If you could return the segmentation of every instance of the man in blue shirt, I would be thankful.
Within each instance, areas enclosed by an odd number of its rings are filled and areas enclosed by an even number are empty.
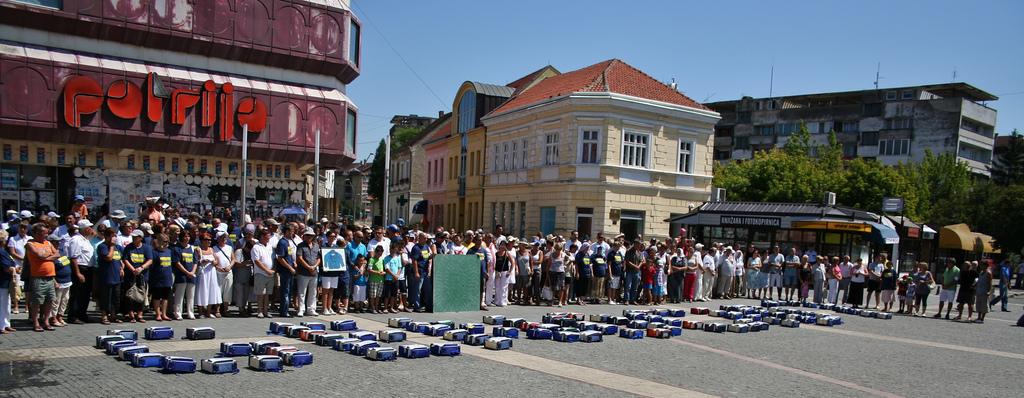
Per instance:
[[[275,264],[275,269],[279,277],[280,284],[279,289],[280,296],[279,313],[280,317],[291,317],[289,310],[289,306],[291,302],[292,282],[295,272],[296,246],[294,242],[295,231],[293,229],[292,224],[289,223],[282,226],[283,235],[274,250]]]
[[[1011,269],[1010,263],[1008,259],[1004,259],[996,270],[998,274],[993,276],[999,278],[998,288],[999,290],[999,295],[994,297],[989,304],[990,307],[994,306],[997,302],[1001,302],[1001,312],[1009,312],[1008,307],[1008,291]]]
[[[413,265],[408,272],[409,286],[409,300],[414,312],[424,311],[429,307],[430,279],[432,275],[433,258],[436,253],[435,247],[429,242],[425,233],[420,232],[417,236],[417,243],[412,246],[409,256],[413,263]]]

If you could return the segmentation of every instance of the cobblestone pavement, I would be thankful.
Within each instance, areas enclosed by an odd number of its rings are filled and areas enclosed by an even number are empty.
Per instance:
[[[1011,377],[1024,363],[1024,328],[1012,326],[1020,314],[1024,298],[1011,298],[1011,313],[992,312],[984,325],[900,316],[888,321],[846,316],[844,325],[832,328],[805,325],[797,330],[774,327],[767,332],[742,334],[690,331],[669,340],[628,340],[610,336],[604,343],[591,344],[518,339],[511,351],[490,351],[464,345],[462,357],[377,362],[280,336],[269,337],[284,343],[298,345],[314,354],[314,364],[280,373],[261,373],[245,369],[234,375],[166,375],[147,369],[135,369],[92,348],[94,337],[109,328],[96,324],[59,328],[57,332],[37,333],[26,330],[0,337],[0,396],[28,397],[173,395],[242,392],[247,396],[456,396],[524,395],[613,397],[632,396],[805,396],[815,394],[839,396],[1019,396],[1019,381]],[[189,326],[213,326],[217,332],[217,340],[145,342],[155,351],[201,359],[214,356],[220,341],[248,341],[265,338],[269,320],[252,318],[223,318],[169,322],[179,336]],[[424,321],[447,319],[457,322],[479,322],[484,314],[498,314],[535,320],[556,308],[511,306],[483,312],[397,315]],[[319,319],[355,319],[364,330],[385,329],[388,315],[356,314]],[[619,314],[626,306],[570,306],[564,311]],[[725,303],[755,304],[751,299],[674,306],[716,306]],[[109,327],[140,330],[155,323],[123,324]],[[441,339],[410,334],[413,342],[428,343]],[[24,327],[25,314],[15,315],[15,325]],[[687,319],[704,319],[708,317],[687,315]]]

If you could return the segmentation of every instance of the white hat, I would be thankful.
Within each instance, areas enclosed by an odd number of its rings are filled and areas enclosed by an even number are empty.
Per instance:
[[[11,209],[12,210],[7,210],[6,213],[7,215],[18,214],[18,211]]]
[[[703,248],[705,246],[701,243],[696,243],[694,247],[699,250]]]
[[[276,226],[280,225],[280,222],[273,218],[270,218],[266,220],[266,222],[267,224]]]
[[[321,223],[325,223],[329,222],[328,218],[324,217],[320,220]]]
[[[314,235],[316,235],[313,229],[309,227],[308,227],[304,230],[303,235],[303,236],[310,235],[316,236]]]
[[[252,223],[252,219],[250,214],[245,214],[243,221],[247,224],[251,224]]]
[[[227,232],[218,230],[215,235],[215,239],[219,239],[219,238],[228,236]]]
[[[217,231],[227,233],[228,229],[228,225],[225,223],[220,223],[216,228]]]
[[[137,237],[145,237],[145,233],[140,229],[139,229],[132,231],[131,236],[132,238]]]
[[[20,218],[31,218],[33,217],[33,213],[30,211],[27,210],[23,210],[18,214],[22,217]]]
[[[125,212],[122,210],[118,209],[116,210],[115,210],[111,213],[110,218],[117,219],[123,219],[127,217]]]
[[[47,216],[51,218],[57,218],[60,216],[55,212],[51,211],[47,213]]]
[[[140,224],[139,229],[147,233],[152,234],[152,227],[150,223],[146,222]]]
[[[83,219],[78,221],[76,225],[79,229],[91,227],[93,226],[93,223],[88,220],[83,218]]]

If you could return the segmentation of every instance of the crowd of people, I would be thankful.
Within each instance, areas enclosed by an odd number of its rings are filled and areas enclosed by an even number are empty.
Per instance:
[[[440,254],[476,255],[480,262],[481,309],[511,305],[663,304],[738,298],[794,300],[847,305],[893,311],[898,300],[898,312],[924,317],[929,296],[938,289],[940,311],[933,316],[949,318],[955,301],[958,321],[966,304],[968,321],[982,323],[989,307],[1000,301],[1005,312],[1011,264],[965,262],[959,267],[951,260],[939,275],[933,275],[926,263],[915,264],[915,271],[901,276],[883,252],[866,264],[858,258],[818,255],[811,247],[800,254],[795,246],[784,253],[777,245],[763,253],[752,245],[742,249],[715,242],[708,246],[683,238],[628,240],[623,235],[582,237],[575,231],[566,236],[537,234],[523,239],[507,235],[499,224],[493,231],[416,230],[395,225],[367,228],[345,221],[270,218],[257,222],[235,222],[230,212],[181,215],[157,198],[151,198],[135,218],[118,209],[93,221],[79,195],[66,216],[9,211],[0,235],[0,310],[0,333],[15,332],[10,323],[11,304],[18,314],[23,295],[33,330],[42,332],[70,324],[163,321],[228,316],[285,317],[354,312],[386,313],[430,311],[434,257]],[[322,248],[343,250],[341,269],[323,267]],[[88,309],[94,303],[100,317],[90,320]]]

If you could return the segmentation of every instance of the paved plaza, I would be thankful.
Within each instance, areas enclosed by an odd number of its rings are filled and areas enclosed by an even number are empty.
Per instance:
[[[1024,364],[1024,329],[1013,326],[1024,299],[1013,298],[1010,313],[992,312],[984,325],[899,316],[887,321],[844,315],[845,324],[835,327],[804,325],[797,329],[774,327],[766,332],[743,334],[718,334],[689,330],[671,339],[628,340],[612,336],[600,344],[570,343],[518,339],[511,351],[492,351],[463,345],[463,355],[451,358],[400,359],[393,362],[377,362],[280,336],[271,337],[284,343],[298,345],[314,354],[314,365],[278,373],[260,373],[246,369],[235,375],[165,375],[149,369],[136,369],[91,347],[96,336],[108,328],[98,324],[60,328],[57,332],[37,333],[25,330],[0,338],[0,396],[26,397],[176,395],[209,395],[210,391],[242,392],[247,396],[465,396],[524,395],[609,397],[636,396],[858,396],[1019,396],[1021,382],[1014,377]],[[268,319],[223,319],[170,322],[180,336],[187,326],[213,326],[217,332],[217,340],[197,341],[179,340],[148,342],[153,351],[202,359],[214,356],[221,341],[249,341],[266,338]],[[448,319],[458,322],[479,322],[484,314],[498,314],[538,321],[551,307],[510,307],[482,312],[399,315],[422,321]],[[389,315],[358,314],[319,318],[325,320],[354,318],[361,329],[384,330]],[[619,314],[624,306],[570,306],[564,311]],[[412,342],[430,343],[441,339],[410,334]],[[714,301],[713,306],[726,303],[756,304],[753,300]],[[115,327],[141,330],[149,324],[122,324]],[[687,319],[709,319],[705,316],[687,315]]]

